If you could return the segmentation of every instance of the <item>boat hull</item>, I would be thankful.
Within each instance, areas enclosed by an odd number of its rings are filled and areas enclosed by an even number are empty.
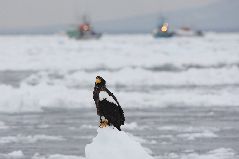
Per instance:
[[[156,38],[166,38],[173,37],[174,33],[172,32],[157,32],[152,35]]]
[[[100,33],[93,33],[91,32],[82,34],[81,32],[74,30],[70,31],[67,32],[68,37],[76,39],[77,39],[81,40],[80,39],[84,40],[91,39],[97,39],[101,38],[102,34]]]

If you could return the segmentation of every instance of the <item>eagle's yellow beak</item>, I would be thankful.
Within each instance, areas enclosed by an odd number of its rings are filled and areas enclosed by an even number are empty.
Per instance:
[[[94,83],[98,84],[101,83],[101,80],[97,78],[96,77],[96,82]]]

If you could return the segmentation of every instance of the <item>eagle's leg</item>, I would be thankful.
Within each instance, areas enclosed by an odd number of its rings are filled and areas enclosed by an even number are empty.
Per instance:
[[[103,119],[100,117],[100,126],[98,127],[103,128],[108,126],[108,121],[104,116]]]

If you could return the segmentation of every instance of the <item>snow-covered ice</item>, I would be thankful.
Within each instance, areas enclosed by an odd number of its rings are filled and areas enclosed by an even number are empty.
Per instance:
[[[80,156],[66,155],[58,154],[54,154],[46,156],[43,156],[37,153],[31,158],[34,159],[86,159]]]
[[[0,75],[5,78],[0,78],[0,91],[6,94],[0,97],[0,111],[10,112],[41,111],[44,107],[79,108],[85,107],[88,108],[95,104],[91,101],[91,93],[94,81],[96,75],[102,75],[107,81],[108,86],[116,95],[123,107],[132,108],[179,106],[238,106],[239,100],[238,96],[239,90],[238,86],[239,82],[239,60],[238,33],[230,34],[219,34],[207,33],[205,37],[176,38],[166,39],[155,39],[148,35],[105,35],[101,40],[83,41],[77,41],[58,35],[52,36],[0,36],[0,43],[1,52],[0,57]]]
[[[7,129],[8,127],[4,122],[0,121],[0,130],[3,129]]]
[[[237,141],[239,129],[238,130],[239,109],[236,107],[174,107],[138,109],[125,109],[127,123],[122,128],[130,139],[141,144],[146,152],[154,157],[161,156],[160,159],[176,159],[183,159],[182,156],[186,157],[191,156],[197,156],[201,159],[206,156],[216,156],[221,152],[217,152],[208,154],[208,152],[221,148],[230,149],[233,154],[230,159],[237,159],[239,143]],[[59,159],[64,158],[85,156],[85,146],[90,143],[97,134],[96,130],[98,125],[95,109],[57,109],[46,109],[42,112],[37,112],[31,113],[27,112],[10,114],[0,113],[0,120],[9,127],[6,129],[1,129],[0,134],[1,143],[0,144],[0,154],[6,156],[8,153],[21,150],[26,159],[30,159],[34,156],[40,159],[47,159],[58,155]],[[40,137],[41,133],[45,135]],[[221,153],[227,153],[225,151]]]
[[[139,126],[136,122],[131,122],[133,123],[126,123],[120,127],[123,129],[131,130],[138,129],[143,129],[143,128]]]
[[[9,36],[0,36],[0,130],[0,158],[9,159],[11,152],[24,158],[45,159],[72,159],[84,157],[85,145],[90,143],[96,132],[97,120],[94,103],[92,97],[92,92],[96,75],[101,75],[106,79],[108,87],[116,96],[125,111],[126,119],[126,125],[121,128],[126,132],[129,138],[143,145],[145,151],[154,157],[158,155],[160,159],[237,159],[239,151],[238,137],[239,131],[238,127],[239,101],[239,33],[206,33],[205,37],[178,37],[167,39],[155,39],[148,35],[106,35],[99,40],[85,41],[72,40],[59,35]]]
[[[0,158],[7,159],[24,159],[25,156],[24,155],[22,151],[18,150],[19,151],[15,151],[5,154],[1,154],[0,152]]]
[[[0,137],[0,145],[11,143],[33,143],[44,140],[57,141],[61,141],[65,139],[59,136],[54,136],[40,135],[26,136],[18,135],[16,136],[10,136]]]
[[[189,133],[179,134],[178,137],[184,138],[188,140],[195,140],[197,138],[211,138],[218,137],[218,135],[210,131],[206,130],[203,130],[205,131],[194,133]]]
[[[233,159],[238,157],[232,149],[228,148],[217,148],[219,149],[212,150],[204,154],[199,154],[194,152],[181,154],[179,155],[180,154],[171,153],[167,155],[163,156],[159,156],[155,159]]]
[[[113,127],[108,127],[106,128],[98,128],[97,132],[98,132],[97,136],[93,139],[92,143],[88,144],[85,149],[86,159],[113,159],[111,158],[118,159],[153,159],[145,150],[141,145],[123,131],[119,131],[116,129],[111,128]]]

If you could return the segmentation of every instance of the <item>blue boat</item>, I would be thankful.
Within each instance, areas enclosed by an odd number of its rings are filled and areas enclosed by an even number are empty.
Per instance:
[[[168,28],[169,24],[168,26],[168,23],[163,23],[163,24],[157,27],[153,32],[153,36],[156,38],[168,38],[174,36],[174,32],[170,32]]]

